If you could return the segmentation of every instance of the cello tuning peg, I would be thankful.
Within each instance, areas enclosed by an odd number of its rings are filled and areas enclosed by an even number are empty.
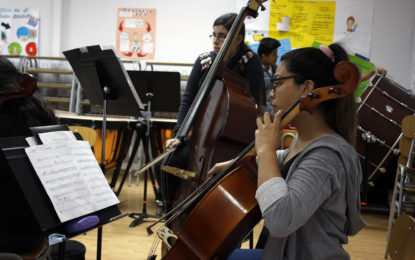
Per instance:
[[[261,7],[261,11],[265,11],[266,9],[264,5],[263,5],[261,0],[256,0],[260,7]],[[274,1],[275,3],[275,0]]]

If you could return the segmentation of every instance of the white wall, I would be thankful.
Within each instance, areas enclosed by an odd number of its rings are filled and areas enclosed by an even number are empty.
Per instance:
[[[176,1],[158,0],[124,0],[120,1],[104,0],[65,0],[63,3],[64,8],[62,32],[62,50],[77,48],[81,46],[98,44],[105,45],[116,45],[116,29],[117,9],[122,7],[143,8],[155,8],[157,13],[156,32],[155,61],[174,62],[193,62],[200,53],[212,49],[209,37],[212,31],[212,25],[215,18],[224,13],[236,11],[235,1],[211,0],[207,1],[183,0]]]
[[[176,1],[160,0],[37,0],[0,0],[0,6],[11,7],[29,7],[40,11],[41,21],[39,49],[39,55],[45,56],[58,55],[57,52],[88,45],[115,45],[116,35],[116,12],[119,7],[153,8],[157,9],[155,61],[174,62],[193,62],[199,53],[204,51],[211,50],[211,42],[208,37],[211,32],[213,20],[220,15],[227,12],[238,12],[235,0],[180,0]],[[386,68],[390,76],[402,86],[415,91],[415,82],[411,85],[411,76],[414,72],[413,56],[412,49],[414,45],[415,19],[415,0],[375,0],[370,59],[378,66]],[[62,16],[55,14],[61,5],[62,11]],[[56,20],[61,16],[61,21]],[[60,29],[60,35],[56,31]]]
[[[411,77],[415,70],[415,68],[412,63],[412,50],[414,43],[415,21],[415,0],[375,0],[371,46],[371,52],[370,59],[378,66],[386,68],[392,79],[404,87],[410,89],[415,93],[415,85],[411,83]]]

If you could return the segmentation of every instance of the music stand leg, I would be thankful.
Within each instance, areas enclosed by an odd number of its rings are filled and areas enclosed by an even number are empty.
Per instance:
[[[159,219],[160,217],[159,216],[147,214],[147,190],[148,174],[153,174],[152,170],[150,167],[144,174],[143,200],[142,204],[142,212],[140,213],[132,213],[128,216],[134,218],[135,218],[128,227],[132,228],[136,226],[142,222],[145,218],[154,218]],[[145,154],[145,158],[146,164],[150,159],[148,151],[148,139],[146,134],[145,133],[145,129],[143,132],[144,125],[140,126],[141,129],[139,137],[143,143],[143,149]],[[156,197],[157,197],[157,193],[155,193]],[[154,189],[155,192],[158,190]]]
[[[140,132],[137,128],[136,133],[136,139],[129,159],[125,171],[124,169],[124,174],[117,191],[115,192],[116,196],[119,196],[120,193],[131,167],[138,149],[141,138],[140,137]]]
[[[102,144],[101,159],[101,163],[100,165],[103,172],[105,175],[105,149],[106,131],[106,121],[107,117],[106,113],[107,103],[107,98],[105,94],[104,97],[105,95],[103,102],[103,113],[102,132]]]
[[[101,259],[102,240],[102,226],[100,226],[99,228],[98,226],[97,235],[97,255],[96,259],[99,260]]]
[[[118,180],[119,174],[121,170],[123,159],[124,152],[128,147],[130,143],[125,140],[130,133],[130,131],[129,127],[127,128],[122,128],[117,131],[121,134],[116,139],[120,140],[120,144],[116,146],[116,150],[120,151],[118,155],[116,169],[115,169],[111,180],[110,187],[115,190],[115,187]]]

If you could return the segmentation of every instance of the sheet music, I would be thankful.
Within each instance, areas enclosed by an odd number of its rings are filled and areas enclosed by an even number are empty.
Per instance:
[[[70,131],[55,131],[53,132],[39,133],[39,138],[42,142],[44,144],[61,141],[75,141],[77,140],[73,133]]]
[[[25,148],[27,154],[54,207],[61,223],[119,203],[119,200],[109,186],[95,158],[87,141],[64,141],[54,142],[49,139],[49,143],[41,145]]]

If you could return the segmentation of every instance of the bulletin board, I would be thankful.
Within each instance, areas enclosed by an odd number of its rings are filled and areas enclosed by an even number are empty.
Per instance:
[[[336,42],[341,44],[349,54],[354,55],[356,53],[366,57],[370,57],[370,46],[373,14],[374,0],[344,0],[328,1],[322,0],[318,1],[310,0],[306,1],[300,0],[271,0],[264,3],[266,10],[262,12],[260,11],[257,18],[247,17],[245,22],[246,30],[245,40],[247,44],[254,48],[263,37],[271,37],[280,41],[285,52],[295,48],[307,47],[311,47],[313,42],[319,42],[327,45]],[[246,5],[247,0],[236,0],[238,9]],[[281,56],[279,51],[278,55]]]

